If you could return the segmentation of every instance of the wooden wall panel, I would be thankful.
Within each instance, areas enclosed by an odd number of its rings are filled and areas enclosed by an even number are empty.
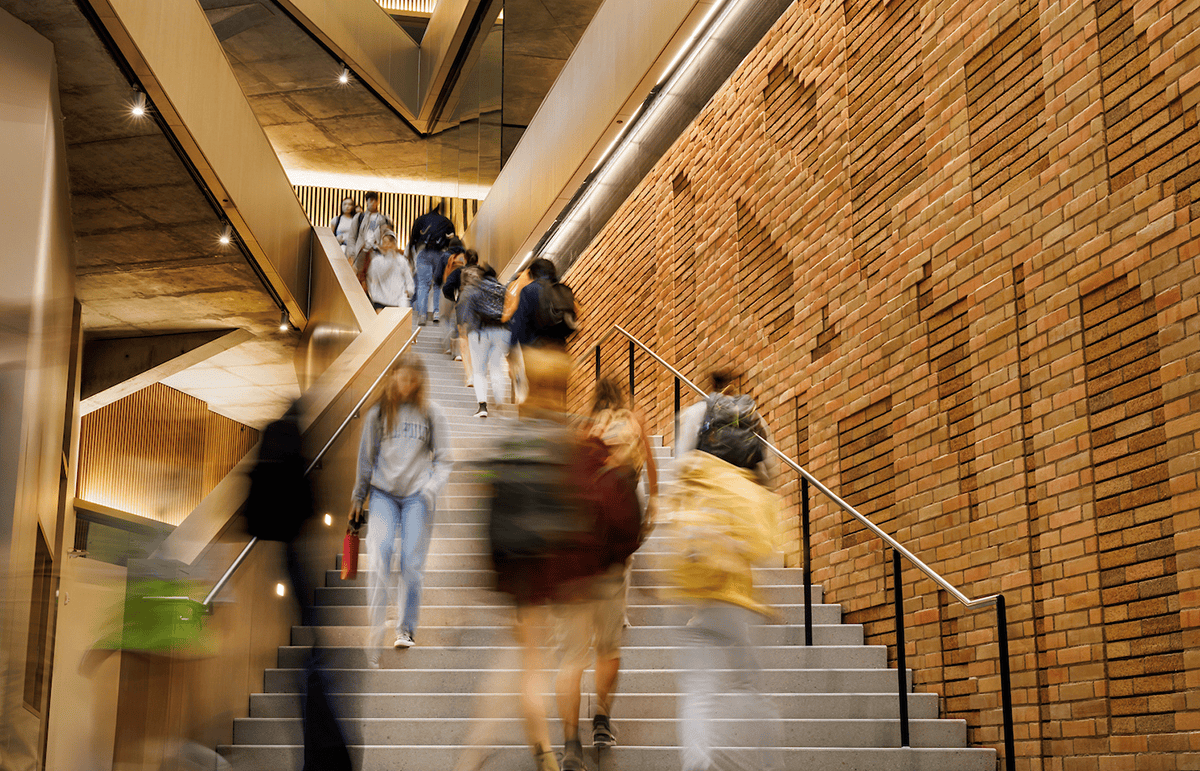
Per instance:
[[[209,411],[204,402],[167,386],[157,383],[83,417],[77,497],[171,525],[178,525],[220,481],[258,440],[258,431]]]
[[[479,207],[479,200],[386,192],[380,194],[380,211],[393,221],[401,247],[406,245],[409,230],[417,217],[427,212],[437,203],[442,203],[447,217],[454,223],[457,233],[462,234],[471,223]],[[341,200],[349,196],[362,206],[366,191],[305,186],[295,186],[295,191],[311,222],[316,226],[328,226],[331,220],[340,213]]]

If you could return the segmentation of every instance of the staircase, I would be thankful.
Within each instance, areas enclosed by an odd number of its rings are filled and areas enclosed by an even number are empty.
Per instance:
[[[345,582],[331,569],[316,596],[319,631],[355,768],[364,771],[451,771],[466,741],[474,715],[482,710],[496,719],[489,745],[495,749],[484,769],[526,771],[535,768],[525,741],[516,700],[518,656],[509,628],[512,612],[504,596],[492,592],[486,538],[486,490],[467,469],[456,468],[439,502],[428,563],[421,619],[414,649],[383,651],[380,670],[369,670],[363,644],[367,629],[366,576]],[[911,749],[900,749],[895,671],[888,668],[885,647],[864,645],[862,626],[841,623],[841,606],[823,603],[821,587],[813,587],[815,647],[803,647],[802,572],[778,566],[756,572],[769,600],[781,611],[785,623],[760,627],[760,659],[782,721],[785,770],[858,771],[995,771],[997,754],[991,749],[966,748],[966,722],[939,719],[936,694],[910,694]],[[676,739],[675,630],[686,621],[686,613],[656,591],[667,584],[662,539],[654,536],[636,555],[619,685],[613,713],[619,744],[597,758],[590,746],[591,674],[585,675],[581,723],[587,767],[604,771],[675,771],[681,767]],[[300,675],[306,649],[290,646],[279,649],[278,667],[265,673],[264,693],[251,696],[250,717],[234,721],[234,745],[219,749],[237,771],[301,769]],[[469,460],[489,446],[511,417],[474,418],[475,392],[462,386],[462,367],[441,352],[440,330],[429,327],[415,347],[430,372],[429,394],[449,415],[456,460]],[[561,750],[561,735],[551,697],[547,698],[552,736]],[[670,452],[658,439],[653,450],[661,467],[669,462]],[[308,630],[295,628],[292,642],[307,640]]]

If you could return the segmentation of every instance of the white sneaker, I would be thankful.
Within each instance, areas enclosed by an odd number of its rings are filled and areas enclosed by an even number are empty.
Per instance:
[[[396,638],[394,644],[394,648],[400,649],[405,648],[410,648],[414,646],[415,642],[411,634],[406,632],[401,632]]]
[[[455,356],[454,357],[454,361],[459,362],[463,361],[462,360],[462,356],[461,355],[457,355]]]
[[[474,417],[483,418],[488,418],[488,410],[486,404],[480,407],[474,415]]]
[[[380,664],[378,654],[368,655],[367,666],[370,669],[376,670],[380,669]]]

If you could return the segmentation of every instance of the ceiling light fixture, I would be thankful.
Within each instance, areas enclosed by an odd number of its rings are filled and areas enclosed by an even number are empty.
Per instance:
[[[351,78],[351,74],[349,68],[344,65],[342,71],[338,78],[339,84],[345,85],[349,83]]]
[[[225,224],[221,235],[218,240],[221,245],[226,246],[232,242],[232,228],[230,224]]]
[[[285,308],[281,313],[281,319],[279,328],[281,332],[286,332],[291,329],[289,312]]]
[[[146,94],[135,88],[134,93],[133,102],[130,109],[131,114],[137,118],[143,117],[147,114],[149,109]]]

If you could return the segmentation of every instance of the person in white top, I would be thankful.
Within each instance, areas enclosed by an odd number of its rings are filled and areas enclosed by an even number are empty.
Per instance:
[[[364,210],[360,217],[356,246],[354,253],[354,268],[359,279],[365,286],[367,269],[372,258],[381,248],[383,233],[392,231],[392,223],[379,209],[379,193],[368,192],[364,199]]]
[[[399,250],[395,234],[389,231],[383,234],[380,251],[375,254],[368,267],[367,282],[369,295],[376,310],[386,307],[394,307],[405,308],[410,307],[410,299],[414,290],[414,284],[412,272],[405,255]]]
[[[348,259],[352,260],[354,256],[353,251],[357,242],[359,224],[361,220],[361,214],[357,212],[357,203],[350,197],[345,197],[341,203],[341,213],[330,221],[330,227]]]

